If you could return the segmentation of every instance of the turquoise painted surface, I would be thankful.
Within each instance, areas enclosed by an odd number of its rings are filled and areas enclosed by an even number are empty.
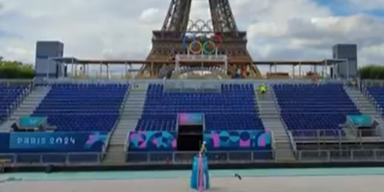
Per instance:
[[[19,119],[19,125],[22,127],[37,127],[43,123],[43,121],[47,118],[45,117],[34,117],[26,116]]]
[[[0,175],[0,181],[10,180],[10,178],[20,180],[25,180],[29,181],[36,180],[94,180],[101,179],[105,180],[112,179],[153,179],[176,178],[189,178],[191,175],[191,171],[142,171],[138,172],[132,171],[125,171],[123,172],[87,172],[65,173],[53,173],[49,174],[41,173],[12,173]],[[384,168],[334,168],[332,169],[273,169],[251,170],[210,170],[210,177],[233,177],[235,172],[244,177],[265,177],[288,176],[347,176],[378,175],[384,175]]]
[[[371,125],[371,121],[372,121],[370,116],[366,115],[348,115],[350,116],[346,116],[351,120],[354,125],[359,126],[367,126]]]

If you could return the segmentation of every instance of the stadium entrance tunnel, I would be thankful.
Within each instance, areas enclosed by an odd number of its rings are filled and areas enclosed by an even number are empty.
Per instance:
[[[177,140],[177,150],[180,151],[199,151],[201,145],[203,141],[203,126],[201,125],[186,125],[182,126],[179,126]]]

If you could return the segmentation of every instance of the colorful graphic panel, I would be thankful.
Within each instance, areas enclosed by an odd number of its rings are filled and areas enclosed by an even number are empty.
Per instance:
[[[203,123],[203,114],[201,113],[180,113],[178,116],[178,124],[181,125],[202,125]]]
[[[271,135],[269,131],[213,131],[208,133],[204,133],[204,141],[206,142],[207,150],[211,150],[215,151],[220,150],[265,150],[271,149]]]
[[[107,136],[109,132],[82,132],[78,133],[74,132],[54,132],[50,133],[44,132],[22,132],[16,133],[9,133],[9,151],[18,152],[31,152],[33,151],[40,152],[97,152],[102,151],[102,148],[106,141]]]
[[[168,151],[175,150],[177,146],[177,136],[176,132],[162,131],[139,131],[135,132],[131,132],[128,139],[129,143],[129,150],[132,151]]]

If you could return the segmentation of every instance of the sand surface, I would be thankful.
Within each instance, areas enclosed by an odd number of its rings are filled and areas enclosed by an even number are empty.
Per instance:
[[[218,192],[383,192],[384,188],[384,176],[312,176],[306,177],[247,177],[240,181],[235,178],[211,178],[211,189],[207,191]],[[189,183],[188,179],[185,178],[181,179],[146,179],[114,180],[92,180],[70,181],[17,181],[0,183],[0,192],[18,192],[22,191],[29,192],[188,192],[193,191],[188,187]]]

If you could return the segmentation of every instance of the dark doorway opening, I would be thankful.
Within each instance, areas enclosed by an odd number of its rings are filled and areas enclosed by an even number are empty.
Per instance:
[[[184,126],[179,126],[178,133],[177,143],[177,147],[178,151],[199,151],[203,140],[203,126],[201,125],[182,125]]]
[[[376,130],[371,127],[366,127],[360,126],[359,128],[358,126],[359,136],[362,137],[369,137],[376,136],[375,133]]]
[[[203,132],[203,126],[201,125],[181,125],[183,126],[179,126],[178,131],[179,134],[202,134]]]
[[[177,144],[177,150],[180,151],[199,151],[203,139],[203,135],[199,135],[195,134],[197,135],[178,135]]]

